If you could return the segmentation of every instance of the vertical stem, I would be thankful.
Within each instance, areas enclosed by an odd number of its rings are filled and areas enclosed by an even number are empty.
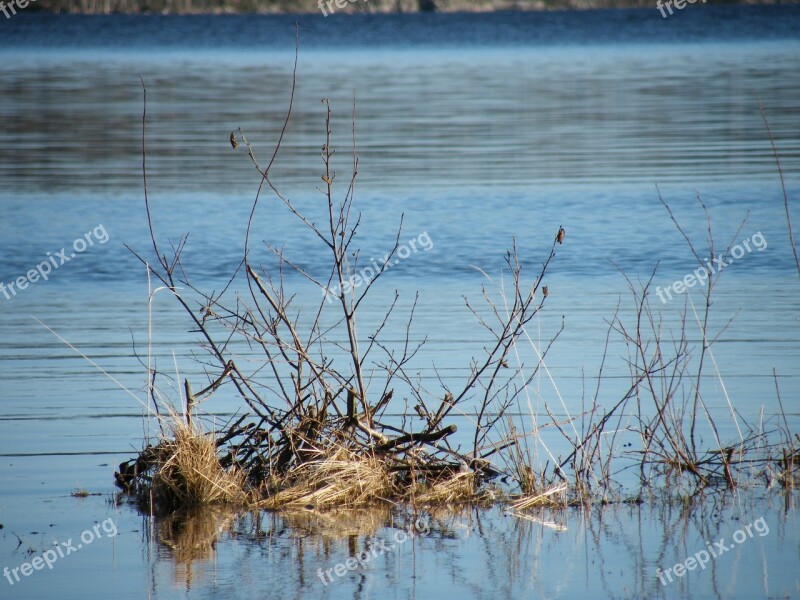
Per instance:
[[[345,232],[344,205],[334,213],[332,184],[335,173],[330,169],[331,149],[331,110],[329,102],[325,98],[326,110],[326,140],[323,157],[325,168],[325,174],[323,178],[326,184],[326,196],[328,201],[330,238],[336,273],[339,285],[339,299],[341,303],[347,331],[350,354],[357,386],[357,393],[368,422],[372,423],[371,417],[366,398],[366,393],[360,361],[355,314],[353,306],[344,293],[345,285],[345,267],[346,253]]]
[[[194,402],[194,397],[192,391],[191,385],[188,378],[184,380],[184,384],[186,399],[186,417],[187,425],[191,426],[191,415]]]

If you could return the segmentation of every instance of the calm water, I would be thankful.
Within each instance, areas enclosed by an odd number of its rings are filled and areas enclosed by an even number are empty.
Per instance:
[[[259,180],[244,152],[230,149],[229,133],[240,126],[262,159],[269,157],[286,112],[293,59],[295,17],[56,17],[22,14],[2,24],[0,46],[0,283],[15,279],[88,232],[100,231],[86,251],[0,305],[0,567],[12,568],[112,517],[119,535],[102,538],[12,586],[0,578],[0,597],[261,598],[431,598],[454,594],[467,598],[800,597],[797,512],[778,495],[757,490],[716,498],[692,511],[651,499],[640,506],[534,515],[534,522],[494,510],[422,515],[431,530],[326,586],[317,575],[407,523],[402,513],[262,515],[204,514],[185,521],[156,522],[110,502],[113,469],[154,432],[141,419],[145,371],[133,353],[147,354],[146,273],[122,244],[148,251],[141,187],[141,77],[147,87],[149,184],[158,235],[163,241],[190,232],[184,260],[196,286],[219,290],[242,254],[242,236]],[[359,169],[357,197],[365,224],[359,236],[364,256],[382,256],[403,213],[403,241],[428,233],[433,248],[413,254],[389,272],[363,318],[376,324],[381,304],[398,289],[404,308],[421,292],[412,337],[429,339],[414,367],[431,395],[441,394],[437,374],[453,386],[467,376],[468,360],[488,342],[462,304],[464,295],[477,299],[484,281],[476,266],[497,277],[513,236],[525,263],[537,268],[560,225],[568,232],[547,279],[551,297],[530,333],[538,344],[565,328],[546,361],[555,383],[543,376],[532,391],[536,409],[578,414],[583,396],[595,393],[608,324],[617,306],[631,317],[625,274],[645,278],[659,265],[654,284],[665,287],[695,268],[689,250],[658,200],[656,185],[690,235],[702,242],[707,229],[697,193],[711,211],[718,246],[762,235],[766,244],[727,267],[717,290],[713,331],[733,320],[712,348],[720,378],[712,371],[703,394],[726,440],[737,439],[720,379],[738,412],[754,422],[777,411],[774,368],[791,425],[799,428],[800,301],[778,174],[758,104],[768,115],[793,208],[800,189],[800,7],[689,7],[664,21],[655,10],[575,13],[299,18],[301,43],[293,116],[274,176],[286,193],[312,214],[318,214],[325,97],[331,100],[340,192],[352,163],[352,109],[355,101]],[[163,293],[154,302],[153,350],[162,369],[203,382],[203,369],[188,356],[195,336],[171,300]],[[282,245],[313,273],[321,273],[324,255],[273,202],[265,198],[256,219],[256,240]],[[702,569],[662,586],[654,569],[667,568],[762,517],[770,532],[747,539]],[[610,407],[628,387],[627,349],[612,336],[599,395],[600,405]],[[204,408],[220,420],[241,406],[224,390]],[[664,305],[653,299],[668,328],[676,326],[685,296]],[[115,378],[117,385],[33,319],[41,319]],[[290,278],[301,310],[319,300],[319,293]],[[403,330],[400,318],[386,331],[389,343],[399,343]],[[80,500],[68,496],[77,487],[104,494]],[[520,348],[523,361],[532,362],[530,344]]]

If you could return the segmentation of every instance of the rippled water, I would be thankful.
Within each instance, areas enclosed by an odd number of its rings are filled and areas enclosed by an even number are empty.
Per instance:
[[[259,179],[242,150],[232,151],[227,137],[240,126],[264,161],[271,152],[287,108],[293,56],[294,18],[51,17],[22,14],[4,25],[0,48],[0,283],[13,280],[101,224],[109,236],[15,296],[0,301],[0,566],[15,567],[56,539],[65,540],[113,514],[121,535],[97,541],[44,573],[35,573],[12,587],[0,579],[1,597],[37,598],[63,588],[67,597],[179,597],[430,597],[456,591],[464,597],[797,597],[797,516],[776,497],[741,496],[686,514],[661,504],[538,516],[566,527],[566,531],[488,510],[432,521],[432,532],[367,568],[324,587],[315,572],[347,558],[370,536],[389,535],[397,513],[358,517],[365,529],[325,534],[326,516],[204,516],[183,525],[155,524],[128,507],[114,508],[102,497],[72,499],[68,492],[79,487],[110,494],[112,468],[139,447],[147,431],[136,396],[143,399],[144,369],[132,352],[147,352],[147,283],[144,270],[122,244],[148,251],[141,187],[141,77],[147,88],[148,177],[158,235],[164,240],[191,232],[183,258],[197,286],[219,290],[242,255],[242,236]],[[721,246],[761,233],[768,245],[733,262],[719,282],[713,330],[734,319],[712,348],[725,390],[711,377],[705,397],[727,440],[735,435],[724,391],[740,413],[754,422],[777,411],[774,370],[791,424],[798,423],[798,279],[790,250],[780,180],[758,105],[768,116],[791,200],[800,193],[800,11],[795,7],[690,7],[665,22],[655,10],[573,13],[322,18],[302,17],[295,105],[274,176],[283,190],[314,215],[320,210],[320,151],[324,132],[324,96],[330,99],[341,190],[351,167],[353,101],[359,162],[357,196],[365,224],[359,236],[365,255],[382,255],[404,213],[404,240],[428,233],[433,246],[392,268],[364,318],[377,324],[382,303],[398,289],[404,308],[421,292],[412,339],[428,338],[415,367],[432,394],[439,394],[438,376],[450,383],[464,381],[470,357],[487,342],[463,305],[463,294],[477,299],[484,280],[475,267],[497,276],[513,236],[525,263],[538,267],[560,225],[568,232],[550,271],[548,305],[537,321],[535,339],[547,340],[564,324],[565,330],[548,356],[548,366],[569,413],[577,413],[587,388],[594,391],[609,321],[618,304],[630,311],[624,273],[647,278],[658,262],[655,284],[665,287],[696,267],[658,198],[655,183],[693,239],[704,240],[707,224],[695,197],[699,193],[712,214],[715,237]],[[154,306],[153,348],[162,369],[203,381],[203,368],[186,356],[196,337],[168,297],[161,293]],[[654,568],[669,566],[763,515],[772,528],[674,585],[660,586]],[[267,198],[256,215],[256,239],[281,244],[313,273],[321,271],[325,255]],[[599,401],[609,407],[629,385],[626,348],[611,341]],[[234,395],[220,392],[206,410],[221,420],[240,407]],[[120,383],[112,381],[32,318],[46,323]],[[187,558],[179,532],[189,531],[206,555]],[[556,407],[555,387],[544,378],[537,382],[537,398]],[[671,327],[684,305],[683,298],[658,307]],[[301,309],[320,297],[293,278]],[[401,340],[402,320],[387,330],[389,341]]]

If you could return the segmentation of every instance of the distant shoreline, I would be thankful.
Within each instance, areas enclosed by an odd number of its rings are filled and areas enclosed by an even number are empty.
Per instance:
[[[507,11],[535,11],[650,8],[654,6],[654,0],[415,0],[337,0],[318,0],[226,0],[222,2],[211,0],[77,0],[37,0],[27,8],[40,13],[71,14],[160,14],[183,15],[222,14],[291,14],[304,15],[323,14],[320,3],[324,6],[330,3],[334,15],[378,14],[449,13],[463,12],[484,13]],[[759,0],[740,0],[732,2],[721,2],[712,0],[713,5],[734,5],[738,4],[757,5],[797,4],[800,0],[781,1]]]

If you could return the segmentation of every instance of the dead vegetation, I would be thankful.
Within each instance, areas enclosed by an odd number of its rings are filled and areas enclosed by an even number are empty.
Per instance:
[[[161,511],[205,503],[223,502],[264,507],[361,505],[384,501],[451,502],[478,498],[482,484],[500,475],[488,459],[499,450],[490,438],[494,427],[520,394],[519,369],[508,368],[509,356],[525,327],[543,306],[542,280],[566,232],[555,231],[550,252],[537,274],[526,276],[513,247],[505,259],[514,283],[501,312],[484,289],[485,307],[467,305],[493,340],[483,356],[472,361],[466,382],[454,390],[446,386],[437,401],[406,369],[424,343],[411,343],[415,301],[405,319],[405,339],[399,344],[384,341],[384,332],[397,307],[397,294],[378,325],[367,335],[358,329],[359,308],[397,256],[403,231],[401,218],[394,241],[379,264],[372,263],[370,277],[354,284],[358,272],[364,273],[354,241],[362,216],[353,209],[358,160],[355,150],[355,117],[353,121],[352,171],[340,200],[335,199],[331,111],[326,102],[321,193],[327,209],[321,214],[305,214],[271,179],[270,170],[278,156],[291,114],[291,102],[280,137],[265,167],[257,160],[255,149],[240,129],[230,136],[233,149],[244,149],[261,178],[245,235],[245,249],[240,269],[248,294],[205,293],[191,285],[181,260],[186,237],[174,244],[169,258],[158,242],[147,193],[146,88],[142,132],[145,202],[153,252],[149,259],[132,250],[159,284],[171,292],[201,336],[201,343],[218,371],[201,391],[194,393],[187,379],[183,410],[173,408],[158,392],[157,379],[164,375],[148,363],[148,397],[151,413],[159,420],[162,438],[144,449],[136,459],[120,465],[116,483]],[[286,255],[281,246],[267,246],[277,269],[262,267],[265,258],[250,247],[251,230],[262,194],[268,192],[328,254],[328,273],[322,278],[300,266],[303,261]],[[212,434],[202,432],[196,408],[223,387],[241,398],[249,411]],[[323,292],[311,320],[301,318],[293,305],[294,293],[287,288],[287,270]],[[455,449],[448,439],[458,430],[448,419],[453,411],[459,414],[478,406],[471,452]],[[404,418],[401,423],[387,416],[397,386],[415,401],[416,418]],[[240,360],[230,348],[233,338],[262,353],[260,364]]]
[[[196,394],[186,380],[183,411],[169,410],[158,392],[159,371],[148,364],[148,402],[163,431],[160,439],[118,469],[117,484],[159,512],[219,502],[265,509],[328,509],[403,502],[416,506],[508,500],[513,510],[622,499],[614,465],[620,460],[637,463],[643,487],[660,477],[686,479],[697,488],[720,485],[731,488],[760,476],[788,488],[795,485],[800,458],[800,437],[791,434],[784,415],[777,444],[766,425],[748,426],[730,404],[739,439],[721,440],[701,389],[716,338],[708,329],[714,281],[709,279],[700,313],[691,305],[701,336],[699,355],[693,357],[687,305],[680,330],[667,342],[660,317],[650,304],[652,279],[641,285],[628,280],[634,310],[613,315],[596,390],[579,415],[573,417],[548,373],[567,417],[556,417],[549,406],[533,406],[530,388],[560,330],[544,346],[533,341],[526,328],[546,302],[545,276],[567,234],[562,227],[554,232],[549,253],[533,274],[522,268],[514,242],[506,257],[505,283],[482,289],[483,305],[466,304],[487,338],[484,355],[471,361],[466,380],[456,387],[443,380],[437,393],[425,389],[409,367],[424,342],[411,342],[416,300],[404,320],[405,338],[398,344],[383,339],[397,306],[397,294],[372,332],[359,331],[359,309],[401,247],[402,219],[384,260],[357,286],[354,282],[362,265],[354,240],[363,222],[353,207],[358,166],[354,110],[351,171],[341,199],[336,199],[330,107],[325,99],[325,133],[321,149],[323,213],[305,214],[270,178],[291,116],[291,101],[279,139],[265,166],[256,157],[255,149],[240,129],[231,134],[232,149],[244,148],[260,179],[249,219],[241,266],[230,279],[243,278],[247,293],[205,292],[192,286],[180,260],[187,238],[174,243],[170,257],[159,245],[148,199],[145,143],[146,89],[142,133],[145,202],[153,252],[149,259],[131,250],[184,310],[207,354],[208,384]],[[295,218],[297,225],[328,253],[328,272],[321,278],[277,245],[266,247],[277,267],[264,268],[264,258],[250,246],[251,229],[263,193]],[[599,395],[610,337],[619,336],[629,350],[630,384],[623,396],[605,407]],[[216,432],[204,431],[196,409],[222,388],[240,397],[247,409]],[[311,316],[297,314],[287,272],[324,293]],[[457,429],[450,416],[475,415],[469,451],[450,442]],[[539,435],[544,428],[556,429],[572,451],[556,457]],[[415,415],[405,414],[401,423],[389,416],[397,388],[414,403]],[[233,339],[262,354],[258,364],[241,360],[230,348]],[[518,358],[521,344],[535,351],[537,362],[529,366]],[[714,433],[712,446],[701,445],[697,432],[702,425]],[[622,436],[633,433],[640,441],[639,447],[623,450]],[[709,251],[716,254],[706,206]],[[701,254],[687,237],[692,252],[702,264]],[[512,413],[527,413],[526,420],[512,417]]]
[[[299,463],[284,474],[275,492],[257,505],[262,508],[275,508],[305,506],[311,506],[323,508],[340,505],[358,506],[371,504],[394,497],[392,480],[386,463],[373,456],[360,454],[341,446],[325,458]]]
[[[154,503],[164,508],[178,508],[217,503],[245,503],[248,498],[245,488],[245,478],[242,472],[235,466],[224,470],[220,464],[215,437],[195,429],[191,425],[176,419],[171,422],[171,435],[164,438],[157,446],[152,449],[153,473],[149,486]]]

